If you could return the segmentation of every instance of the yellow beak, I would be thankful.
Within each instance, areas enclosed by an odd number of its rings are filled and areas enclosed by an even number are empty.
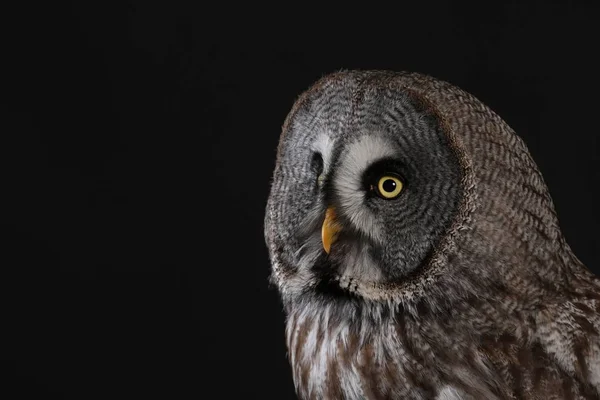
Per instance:
[[[322,242],[325,252],[329,254],[331,246],[336,240],[341,227],[335,219],[335,212],[334,208],[330,207],[326,210],[325,219],[322,226]]]

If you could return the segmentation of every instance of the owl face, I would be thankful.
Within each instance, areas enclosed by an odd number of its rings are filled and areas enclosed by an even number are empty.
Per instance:
[[[456,213],[463,191],[461,183],[462,173],[459,161],[437,115],[408,91],[392,85],[384,85],[371,74],[347,73],[317,85],[302,96],[288,116],[281,137],[265,221],[265,232],[275,276],[285,294],[351,294],[358,284],[383,285],[407,279],[425,265]]]

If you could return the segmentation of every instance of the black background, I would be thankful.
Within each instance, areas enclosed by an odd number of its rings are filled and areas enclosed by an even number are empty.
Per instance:
[[[263,237],[263,215],[281,124],[297,96],[321,75],[341,69],[381,69],[419,71],[449,81],[473,93],[497,112],[524,138],[548,183],[566,238],[582,261],[597,273],[600,257],[597,229],[600,222],[598,114],[600,82],[598,52],[598,7],[575,3],[406,2],[387,9],[371,3],[341,5],[330,10],[294,2],[285,10],[271,6],[142,1],[89,2],[24,4],[4,15],[10,27],[3,52],[9,114],[2,130],[2,178],[3,218],[11,233],[3,242],[0,288],[2,307],[2,391],[12,398],[116,399],[149,398],[225,398],[292,399],[293,387],[284,346],[284,320],[278,296],[268,284],[269,264]]]

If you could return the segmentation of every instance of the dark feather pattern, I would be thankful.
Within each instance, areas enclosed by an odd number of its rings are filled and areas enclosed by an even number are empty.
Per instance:
[[[298,397],[308,399],[600,399],[600,292],[598,279],[576,258],[563,237],[546,184],[523,142],[500,117],[471,95],[450,84],[421,74],[374,71],[347,71],[324,77],[298,99],[284,124],[265,222],[265,234],[273,266],[272,278],[281,293],[287,315],[287,343]],[[434,126],[434,134],[409,137],[399,146],[425,146],[451,169],[455,159],[460,172],[453,185],[438,188],[448,199],[454,187],[461,189],[456,203],[426,205],[426,210],[417,215],[429,216],[427,226],[443,220],[453,210],[449,221],[425,234],[432,238],[427,253],[406,256],[406,269],[373,273],[364,261],[348,274],[342,269],[354,247],[362,249],[364,237],[378,237],[374,232],[340,245],[346,254],[331,255],[332,263],[326,276],[295,256],[319,248],[316,239],[297,240],[289,227],[314,224],[323,207],[308,197],[289,198],[290,188],[302,179],[300,159],[289,153],[308,146],[302,129],[333,131],[340,125],[349,133],[358,122],[370,118],[367,102],[405,96],[403,113],[391,113],[390,121],[407,120],[406,127]],[[351,146],[352,141],[343,142],[344,133],[338,133],[336,146]],[[378,256],[359,249],[357,259]],[[388,115],[376,109],[378,118]],[[402,230],[395,230],[394,235],[402,237]],[[323,255],[315,250],[314,260]]]

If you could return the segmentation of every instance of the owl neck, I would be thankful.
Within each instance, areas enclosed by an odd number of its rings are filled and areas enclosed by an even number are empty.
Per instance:
[[[445,386],[464,387],[465,392],[477,398],[497,399],[500,389],[484,382],[494,382],[493,375],[475,348],[471,346],[473,328],[463,322],[457,323],[453,321],[482,319],[480,313],[470,306],[464,306],[444,315],[436,315],[424,307],[420,307],[419,316],[401,307],[392,310],[386,305],[326,302],[320,300],[306,301],[289,307],[286,331],[287,346],[297,392],[302,399],[376,398],[435,398]]]
[[[576,351],[585,352],[585,345],[579,351],[568,343],[581,343],[581,339],[575,340],[574,334],[561,332],[561,339],[549,341],[546,333],[557,329],[556,320],[580,321],[592,335],[600,325],[596,313],[600,299],[596,279],[584,269],[565,243],[561,240],[561,249],[546,257],[545,277],[535,268],[528,269],[522,264],[496,264],[495,268],[473,269],[473,249],[462,247],[453,260],[452,266],[457,273],[441,278],[419,297],[414,297],[412,301],[379,302],[355,298],[345,298],[307,295],[286,303],[287,315],[286,338],[289,357],[298,394],[304,399],[371,398],[384,398],[392,396],[434,398],[449,384],[476,398],[503,398],[506,388],[494,378],[498,374],[489,369],[489,364],[479,350],[477,343],[507,341],[519,347],[535,342],[548,354],[569,363],[577,359]],[[478,254],[482,262],[492,262],[481,250]],[[577,365],[560,365],[566,371],[575,371]],[[580,315],[585,315],[591,322],[585,325]],[[491,270],[497,273],[486,275],[483,271]]]

